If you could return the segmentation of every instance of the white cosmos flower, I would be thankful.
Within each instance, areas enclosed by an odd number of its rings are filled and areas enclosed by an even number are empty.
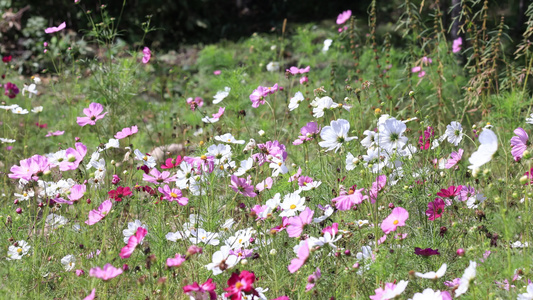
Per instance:
[[[326,97],[318,98],[319,97],[315,98],[316,99],[311,102],[311,104],[314,108],[313,109],[313,115],[315,118],[319,118],[323,117],[325,108],[326,109],[330,109],[340,107],[340,104],[337,103],[332,100],[332,98],[325,96]]]
[[[517,300],[533,300],[533,283],[529,283],[527,287],[527,293],[519,294],[517,298]]]
[[[290,99],[290,102],[288,106],[289,110],[291,111],[299,107],[300,102],[304,101],[305,98],[304,98],[303,94],[299,91],[297,92],[296,92],[295,96]]]
[[[279,70],[280,66],[279,62],[271,62],[266,65],[266,67],[267,71],[271,72],[275,72]]]
[[[253,163],[254,161],[252,157],[251,157],[246,160],[240,162],[240,166],[236,172],[233,174],[237,176],[241,176],[243,175],[249,170],[253,167]]]
[[[484,197],[484,195],[480,193],[475,194],[477,195],[468,198],[466,202],[467,207],[473,209],[475,209],[487,199],[487,197]]]
[[[323,216],[317,217],[318,218],[313,218],[313,223],[320,223],[325,220],[330,216],[333,214],[334,210],[330,205],[326,205],[325,208]]]
[[[17,246],[12,245],[8,247],[7,260],[15,260],[15,259],[19,260],[25,255],[29,252],[30,248],[31,248],[26,241],[22,240],[21,240],[17,242]]]
[[[174,232],[170,232],[166,234],[165,238],[170,241],[176,242],[178,240],[182,240],[188,237],[192,233],[188,230],[182,231],[177,230],[179,231]]]
[[[201,228],[200,228],[196,231],[192,230],[190,238],[188,239],[194,244],[198,244],[201,242],[205,244],[213,245],[215,246],[219,244],[220,243],[218,239],[218,233],[207,232],[207,231]]]
[[[231,133],[226,133],[226,134],[219,136],[215,136],[215,140],[220,141],[226,143],[243,144],[246,142],[243,140],[236,140]]]
[[[335,121],[331,121],[330,126],[325,126],[321,131],[320,136],[324,141],[319,142],[319,145],[324,148],[328,148],[325,150],[327,151],[335,150],[335,153],[344,143],[358,138],[356,137],[348,137],[348,134],[350,127],[348,120],[340,119]]]
[[[229,93],[231,90],[231,88],[229,87],[225,87],[223,91],[218,91],[214,97],[213,104],[217,104],[224,100],[229,94]]]
[[[29,93],[28,97],[31,98],[33,93],[33,95],[37,95],[38,92],[36,88],[36,84],[31,84],[28,86],[24,84],[24,86],[22,90],[22,95],[24,96],[27,91]]]
[[[445,263],[444,262],[437,272],[435,272],[431,271],[427,273],[423,273],[415,272],[415,276],[419,277],[420,278],[433,279],[437,279],[443,277],[447,269],[447,264]]]
[[[232,153],[231,151],[231,147],[228,145],[223,144],[219,144],[217,145],[212,145],[207,149],[208,153],[207,152],[206,156],[214,156],[214,161],[215,165],[220,165],[220,164],[231,160]]]
[[[291,217],[296,215],[298,211],[303,211],[305,208],[305,198],[300,196],[298,192],[294,192],[296,193],[290,193],[284,196],[284,201],[280,205],[283,211],[278,215],[281,217],[285,216],[286,217]]]
[[[359,161],[359,158],[355,157],[354,156],[354,155],[349,152],[348,153],[345,162],[346,166],[346,170],[350,171],[351,170],[355,169],[356,165]]]
[[[51,213],[53,214],[50,214],[46,217],[45,222],[50,228],[55,229],[66,224],[68,221],[69,220],[65,217],[58,215]]]
[[[16,107],[11,110],[13,114],[28,114],[28,110],[26,109],[21,108],[23,107],[18,106]]]
[[[367,149],[375,145],[375,143],[377,139],[377,133],[373,131],[367,130],[366,130],[362,133],[366,136],[365,138],[361,140],[361,145]]]
[[[61,259],[61,263],[62,263],[64,267],[67,272],[72,270],[75,266],[76,257],[75,256],[70,254],[66,256]]]
[[[324,45],[322,49],[322,52],[327,52],[329,49],[333,41],[331,40],[333,39],[327,39],[324,41]]]
[[[457,297],[467,292],[467,291],[469,287],[470,281],[474,279],[476,275],[476,269],[477,263],[474,261],[470,261],[470,265],[466,268],[462,277],[461,278],[459,287],[455,290],[455,297]]]
[[[442,292],[438,290],[436,291],[435,291],[430,288],[427,288],[429,289],[425,289],[422,293],[415,293],[412,299],[411,297],[410,300],[444,300]]]
[[[2,138],[0,138],[0,142],[3,143],[13,143],[17,140],[12,139]]]
[[[463,135],[463,131],[462,127],[460,123],[455,121],[452,121],[447,127],[446,132],[445,130],[445,135],[449,143],[455,144],[454,145],[454,146],[458,146],[458,144],[462,141]]]
[[[401,150],[406,144],[409,139],[403,135],[406,129],[406,124],[394,118],[388,118],[383,124],[379,126],[379,131],[377,139],[379,147],[380,147],[388,152],[390,152],[395,149]]]
[[[137,149],[134,151],[135,157],[137,160],[141,160],[144,164],[150,168],[154,168],[156,166],[156,162],[155,158],[146,154],[144,154],[139,150]]]
[[[137,219],[133,222],[129,222],[128,224],[128,228],[123,230],[124,239],[124,243],[128,243],[130,237],[136,234],[137,231],[139,227],[143,227],[143,228],[147,229],[147,225],[146,224],[142,224],[140,220]],[[141,245],[144,241],[144,240],[143,238],[140,243]]]
[[[33,110],[30,110],[34,113],[39,113],[43,111],[43,106],[37,106],[31,109]]]
[[[224,270],[229,269],[233,267],[237,264],[239,260],[238,256],[230,254],[231,247],[226,246],[222,246],[219,251],[215,252],[212,257],[212,262],[205,266],[207,269],[212,271],[214,276],[215,275],[221,274]]]
[[[489,129],[484,129],[479,136],[479,140],[481,144],[476,152],[472,153],[471,157],[468,159],[471,165],[467,167],[472,170],[476,173],[481,166],[489,162],[492,158],[498,148],[498,144],[497,137],[493,131]]]
[[[269,165],[269,166],[272,170],[272,177],[277,177],[281,172],[281,174],[285,174],[288,173],[288,169],[282,160],[276,157],[274,157],[273,156],[272,161]]]

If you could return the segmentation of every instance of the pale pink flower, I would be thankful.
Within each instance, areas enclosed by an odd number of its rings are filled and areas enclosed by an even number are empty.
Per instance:
[[[514,130],[515,135],[517,136],[513,136],[510,141],[511,145],[511,153],[515,160],[516,161],[520,161],[521,158],[527,147],[529,137],[525,130],[519,127]]]
[[[343,24],[350,19],[351,15],[352,15],[352,11],[350,10],[348,10],[343,12],[337,17],[336,24],[339,24],[337,25]]]
[[[143,173],[143,180],[151,183],[158,184],[165,183],[169,183],[177,180],[177,179],[176,175],[170,176],[170,172],[169,171],[165,171],[161,172],[155,168],[152,168],[149,173],[150,175]]]
[[[56,132],[49,131],[45,137],[58,136],[62,135],[66,132],[64,131],[54,131]]]
[[[66,28],[66,23],[64,22],[59,25],[60,26],[54,27],[50,27],[45,29],[45,33],[50,34],[50,33],[54,33],[62,30]]]
[[[409,218],[409,214],[407,210],[401,207],[397,207],[392,210],[392,211],[390,215],[382,222],[381,227],[385,234],[387,234],[397,229],[397,227],[404,226],[405,226],[405,221]]]
[[[136,126],[132,126],[131,128],[127,127],[122,129],[121,131],[117,132],[114,137],[117,139],[123,139],[134,134],[138,132],[138,127]]]
[[[105,201],[97,208],[99,209],[95,210],[91,210],[89,213],[88,220],[84,222],[89,225],[93,225],[100,221],[102,219],[108,214],[112,207],[112,203],[109,199]]]
[[[151,52],[149,48],[148,47],[144,47],[142,53],[143,51],[143,55],[142,62],[143,64],[147,64],[149,61],[151,57]]]
[[[347,194],[332,199],[332,202],[334,202],[337,209],[343,211],[351,209],[354,205],[357,205],[362,203],[363,201],[363,197],[362,193],[363,189],[356,190],[354,185],[348,192]]]
[[[103,111],[103,107],[101,104],[92,102],[89,106],[89,108],[85,108],[84,107],[83,112],[86,116],[87,117],[77,117],[77,124],[82,127],[86,125],[95,125],[97,120],[99,120],[103,118],[108,112],[101,114]]]
[[[84,298],[83,300],[93,300],[95,297],[95,288],[94,288],[89,295]]]
[[[288,269],[290,273],[294,273],[298,270],[304,265],[307,260],[309,256],[309,250],[308,241],[303,241],[305,242],[301,243],[299,249],[298,248],[297,258],[292,259],[290,264],[288,267]]]
[[[37,181],[45,172],[49,171],[51,166],[46,157],[38,155],[35,155],[30,158],[20,161],[20,166],[15,165],[10,168],[10,174],[8,174],[8,177],[14,179],[23,179],[28,181],[33,180]]]
[[[123,270],[118,268],[113,267],[112,265],[108,263],[102,269],[98,267],[97,267],[90,269],[89,276],[99,278],[105,281],[114,278],[123,273]]]
[[[251,183],[251,179],[239,178],[235,175],[231,175],[231,183],[230,187],[236,192],[245,196],[250,197],[256,197],[257,195],[254,191],[254,187]]]
[[[457,52],[461,51],[462,42],[462,38],[460,37],[453,41],[452,50],[453,53],[457,53]]]
[[[256,188],[256,190],[260,192],[264,190],[265,189],[271,189],[273,184],[273,180],[270,176],[263,181],[257,184],[255,188]]]
[[[167,266],[170,267],[179,267],[182,263],[186,261],[186,256],[184,255],[177,254],[176,253],[175,258],[168,258],[166,262]]]
[[[221,70],[216,70],[212,73],[217,76],[221,74]]]
[[[87,147],[82,143],[79,142],[74,144],[76,149],[72,148],[68,148],[65,153],[67,160],[62,161],[59,165],[59,167],[60,171],[64,171],[73,170],[77,169],[79,165],[87,153]]]
[[[458,152],[453,152],[450,154],[450,158],[446,161],[445,167],[446,169],[450,169],[457,165],[457,164],[461,159],[464,152],[464,150],[463,149],[459,149]]]
[[[312,218],[314,213],[315,212],[307,207],[306,208],[305,210],[301,212],[299,216],[291,217],[289,219],[289,224],[287,228],[287,232],[289,237],[298,237],[302,234],[304,227],[312,222]]]
[[[80,185],[76,184],[71,188],[70,193],[68,196],[68,198],[72,201],[76,201],[82,198],[84,195],[86,191],[86,185]]]
[[[171,188],[167,185],[166,185],[162,188],[160,187],[158,188],[159,192],[163,194],[163,198],[161,198],[170,202],[175,201],[182,206],[187,205],[188,201],[188,198],[182,196],[182,193],[180,189],[176,188]]]

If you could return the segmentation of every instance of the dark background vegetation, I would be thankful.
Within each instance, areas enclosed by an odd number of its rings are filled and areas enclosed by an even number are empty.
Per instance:
[[[30,8],[19,17],[22,25],[32,16],[43,16],[49,26],[57,26],[63,21],[67,21],[67,26],[81,36],[83,29],[91,28],[82,12],[92,10],[92,15],[98,22],[101,4],[106,4],[109,15],[117,17],[121,14],[123,3],[126,3],[119,26],[123,38],[129,43],[141,41],[143,34],[142,25],[148,15],[152,15],[151,26],[157,29],[146,37],[144,44],[155,48],[167,50],[179,48],[182,44],[211,43],[223,39],[235,40],[255,32],[280,31],[282,22],[286,17],[289,23],[320,22],[326,19],[332,24],[340,12],[350,9],[357,18],[366,25],[368,16],[367,12],[371,1],[367,0],[358,1],[290,0],[136,0],[122,1],[118,0],[108,1],[81,0],[75,6],[74,0],[3,0],[4,9],[11,9],[15,13],[26,7]],[[506,23],[510,28],[510,36],[518,37],[523,29],[523,12],[530,1],[524,0],[500,1],[490,0],[489,4],[491,15],[490,22],[499,22],[500,15],[506,15]],[[400,7],[406,0],[379,0],[377,4],[379,25],[396,21],[402,13]],[[439,4],[443,11],[449,12],[453,4],[461,2],[458,0],[442,0]],[[3,35],[4,42],[22,37],[16,29]],[[423,1],[426,9],[436,5],[434,1]],[[420,14],[429,24],[432,20],[428,13]],[[420,7],[421,0],[410,1]],[[451,17],[448,12],[447,25],[451,25]],[[483,5],[483,0],[478,5]]]

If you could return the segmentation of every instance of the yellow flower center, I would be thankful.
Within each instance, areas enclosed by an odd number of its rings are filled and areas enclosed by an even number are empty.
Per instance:
[[[21,253],[22,252],[22,248],[18,248],[17,251],[17,253]]]
[[[207,158],[207,156],[206,155],[202,155],[200,158],[203,160],[206,160]]]
[[[281,166],[283,164],[280,162],[279,161],[278,166]]]
[[[171,191],[170,196],[173,198],[177,198],[178,197],[177,194],[176,194],[172,192]]]
[[[144,161],[147,161],[148,159],[147,155],[146,157],[145,155],[143,158]]]
[[[398,220],[394,220],[393,224],[396,225],[400,222]]]
[[[237,289],[241,289],[243,285],[241,282],[237,282],[235,285],[235,286]]]
[[[293,203],[290,207],[290,209],[295,209],[297,206],[294,204]]]
[[[231,139],[227,139],[228,142],[231,142]]]

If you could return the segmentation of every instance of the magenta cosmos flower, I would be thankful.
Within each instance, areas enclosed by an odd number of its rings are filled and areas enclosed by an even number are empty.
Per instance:
[[[143,54],[142,63],[145,64],[147,64],[151,58],[151,51],[148,47],[144,47],[143,52],[142,50]]]
[[[84,107],[83,112],[86,116],[87,117],[77,117],[77,124],[82,127],[86,125],[95,125],[97,120],[99,120],[103,118],[108,112],[101,114],[103,111],[103,107],[101,104],[97,103],[90,103],[89,108],[85,108]]]
[[[439,198],[435,198],[435,200],[429,203],[428,204],[428,210],[425,212],[428,217],[428,220],[434,220],[441,217],[443,213],[445,206],[446,206],[443,200]]]
[[[231,277],[227,281],[228,287],[224,289],[227,293],[224,296],[233,300],[236,299],[242,299],[241,291],[248,295],[251,294],[258,296],[258,294],[253,287],[253,283],[255,282],[256,278],[254,273],[244,270],[239,273],[232,273]]]
[[[511,153],[515,160],[516,161],[520,161],[521,158],[527,147],[528,141],[528,135],[525,131],[525,130],[521,128],[518,128],[514,130],[514,132],[517,136],[512,137],[510,141],[511,145]]]
[[[195,299],[205,299],[216,300],[217,296],[216,291],[215,293],[216,285],[211,277],[204,283],[200,285],[196,282],[191,285],[184,286],[183,289],[184,293],[191,297]]]
[[[440,254],[437,249],[433,250],[435,249],[428,248],[422,249],[418,247],[416,247],[415,250],[415,254],[418,255],[425,256],[440,255]]]
[[[245,196],[250,197],[256,197],[257,195],[254,191],[254,187],[251,183],[251,179],[239,178],[235,175],[231,175],[231,183],[230,187],[236,192]]]
[[[408,219],[409,215],[408,211],[406,209],[399,207],[395,207],[392,211],[390,215],[382,222],[381,227],[385,234],[387,234],[393,231],[396,231],[397,227],[404,226],[405,226],[405,221]]]
[[[345,23],[351,17],[352,13],[352,11],[351,10],[347,10],[338,15],[336,22],[336,24],[340,25]]]
[[[115,267],[108,263],[102,269],[98,267],[97,267],[90,269],[89,276],[99,278],[105,281],[114,278],[123,273],[123,270]]]
[[[120,253],[119,255],[122,259],[129,258],[137,246],[138,245],[142,242],[147,233],[147,229],[143,227],[138,227],[136,232],[135,235],[130,236],[127,245],[122,248]]]

